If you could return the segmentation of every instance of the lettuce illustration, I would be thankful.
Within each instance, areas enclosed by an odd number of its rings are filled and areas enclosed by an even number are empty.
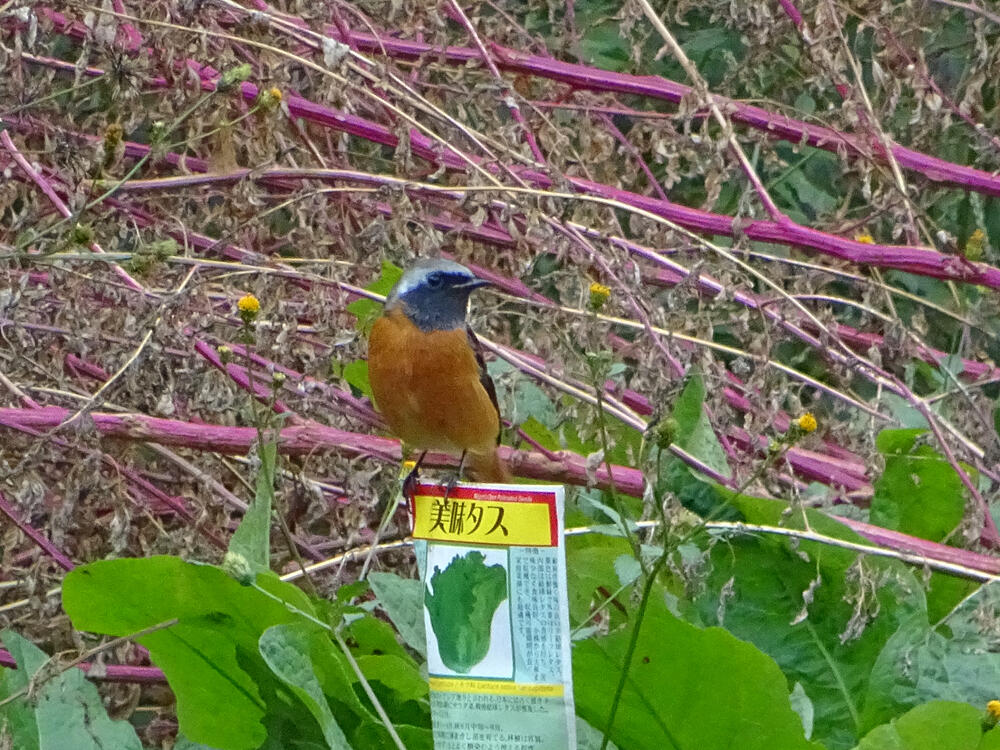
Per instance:
[[[425,590],[425,603],[437,641],[439,653],[444,664],[454,672],[465,673],[484,659],[489,649],[492,619],[498,607],[507,597],[507,575],[504,567],[498,564],[486,567],[484,555],[477,551],[471,551],[463,556],[455,556],[442,572],[436,565],[430,581],[433,591]]]

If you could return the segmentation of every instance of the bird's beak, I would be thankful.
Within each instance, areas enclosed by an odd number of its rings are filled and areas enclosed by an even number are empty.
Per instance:
[[[459,288],[466,289],[470,291],[487,286],[493,286],[492,282],[479,278],[475,278],[461,284]]]

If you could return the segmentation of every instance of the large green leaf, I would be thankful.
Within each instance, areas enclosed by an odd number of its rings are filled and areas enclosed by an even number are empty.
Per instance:
[[[257,672],[268,672],[258,653],[258,638],[269,626],[301,620],[289,608],[254,588],[241,585],[219,568],[185,562],[176,558],[163,556],[144,559],[125,559],[98,562],[76,568],[63,581],[63,606],[77,628],[121,637],[176,619],[177,623],[136,639],[149,649],[153,660],[164,672],[176,696],[178,721],[188,739],[225,750],[258,747],[267,736],[261,721],[267,709],[257,681]],[[296,587],[279,582],[271,573],[258,576],[258,583],[302,611],[312,613],[308,601]],[[259,665],[253,676],[248,671],[255,662]]]
[[[925,431],[920,429],[884,430],[877,437],[876,446],[885,458],[885,471],[875,483],[875,493],[871,505],[871,523],[935,541],[940,541],[955,529],[962,520],[965,506],[961,480],[946,459],[930,445],[916,443]]]
[[[786,678],[770,658],[720,628],[699,629],[673,616],[654,592],[640,632],[629,675],[609,737],[620,747],[632,750],[655,749],[744,750],[820,748],[804,738],[801,720],[791,707]],[[597,729],[606,728],[614,691],[631,634],[628,628],[614,634],[579,642],[573,652],[574,692],[578,714]]]
[[[567,563],[570,622],[574,627],[588,619],[594,606],[598,606],[617,590],[620,584],[614,562],[621,556],[633,551],[626,538],[595,534],[567,538]],[[612,617],[619,614],[620,602],[607,610]],[[621,597],[622,601],[628,601],[628,593]]]
[[[868,558],[860,568],[856,552],[825,544],[760,535],[755,542],[747,538],[713,550],[715,568],[709,580],[708,594],[699,600],[704,618],[723,625],[771,655],[791,679],[798,680],[816,708],[816,735],[832,748],[851,747],[863,732],[920,703],[936,698],[986,703],[993,685],[1000,684],[999,659],[994,659],[974,615],[988,610],[1000,618],[1000,607],[982,592],[950,614],[948,634],[931,631],[927,608],[933,604],[936,619],[970,591],[967,584],[953,585],[954,581],[939,573],[931,576],[929,587],[922,586],[907,568],[893,560]],[[751,523],[807,529],[848,541],[865,542],[842,523],[814,510],[791,510],[781,501],[730,494],[730,500]]]
[[[914,611],[887,643],[873,669],[866,706],[867,725],[881,723],[907,709],[931,700],[958,701],[984,706],[990,700],[997,698],[1000,684],[1000,657],[995,648],[995,633],[992,624],[1000,620],[1000,584],[990,584],[969,597],[937,628],[930,627],[925,610]]]
[[[330,750],[350,750],[350,744],[339,725],[327,700],[311,652],[329,651],[331,645],[329,637],[317,626],[305,623],[275,625],[265,631],[259,641],[260,652],[269,667],[298,697],[318,722]],[[344,687],[349,691],[351,687],[348,682]]]
[[[367,360],[356,360],[345,365],[344,366],[341,373],[344,380],[358,392],[369,398],[373,397]]]
[[[874,559],[857,568],[857,553],[834,546],[763,534],[756,537],[741,536],[712,548],[712,568],[705,591],[697,601],[703,621],[724,626],[736,636],[748,640],[773,658],[791,681],[798,682],[815,707],[814,736],[833,748],[849,748],[870,725],[863,720],[864,702],[871,670],[888,639],[916,612],[918,617],[924,610],[923,596],[916,581],[905,567],[893,561]],[[837,538],[863,542],[848,527],[820,513],[800,509],[788,513],[787,503],[731,493],[730,501],[754,524],[799,528],[806,527]]]
[[[0,636],[18,665],[18,670],[0,670],[0,701],[33,687],[31,698],[26,693],[0,708],[0,727],[5,726],[16,750],[141,750],[141,744],[132,726],[125,721],[114,721],[107,715],[96,687],[88,682],[82,671],[74,667],[50,674],[38,672],[48,660],[47,655],[26,639],[7,629]],[[31,681],[37,677],[39,682],[31,686]]]
[[[963,703],[939,701],[918,706],[890,723],[874,728],[857,746],[857,750],[978,750],[985,747],[981,723],[983,711]],[[989,746],[995,746],[991,737]]]
[[[372,682],[379,682],[396,693],[398,700],[419,700],[427,697],[429,689],[427,681],[413,665],[411,660],[404,659],[396,655],[382,655],[357,656],[357,661],[367,679]]]

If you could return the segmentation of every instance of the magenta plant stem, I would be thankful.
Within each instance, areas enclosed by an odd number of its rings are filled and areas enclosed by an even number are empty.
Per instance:
[[[599,197],[650,213],[691,231],[770,242],[808,249],[862,266],[867,265],[1000,289],[1000,270],[988,264],[970,261],[961,256],[947,255],[926,247],[870,244],[834,235],[797,224],[786,218],[779,221],[725,216],[578,178],[567,177],[566,181],[580,193]],[[398,146],[398,138],[390,128],[354,115],[333,110],[290,94],[285,100],[291,117],[298,117],[387,146]],[[410,147],[413,152],[433,163],[464,170],[467,161],[453,150],[445,150],[420,132],[410,131]],[[551,177],[538,171],[512,168],[515,175],[538,188],[550,191],[556,185]],[[326,179],[335,179],[334,174],[345,170],[311,170],[276,169],[267,171],[272,178],[291,177],[307,172],[319,179],[319,173],[330,173]],[[189,60],[188,65],[202,76],[204,90],[214,90],[216,71]],[[254,170],[236,170],[232,173],[176,183],[182,185],[198,184],[206,181],[242,179]],[[259,91],[255,84],[245,83],[239,87],[246,101],[256,101]],[[134,180],[123,185],[122,189],[136,190],[143,186],[152,187],[150,181]],[[63,64],[59,67],[73,68],[71,64]],[[1000,196],[1000,177],[997,192]]]
[[[492,43],[490,47],[499,68],[508,71],[558,81],[579,89],[649,97],[677,104],[691,93],[691,87],[657,76],[642,76],[603,70],[584,65],[564,62],[551,57],[528,54]],[[784,116],[722,96],[714,95],[714,100],[734,121],[795,144],[804,143],[836,153],[843,146],[865,158],[886,159],[881,145],[864,138]],[[468,47],[450,46],[443,49],[426,43],[405,40],[385,34],[375,35],[354,30],[346,37],[330,26],[327,31],[359,51],[377,55],[386,54],[396,59],[417,60],[426,55],[430,59],[460,66],[479,57],[478,51]],[[890,151],[901,167],[918,172],[928,179],[995,196],[1000,196],[1000,176],[954,163],[894,144]]]
[[[4,493],[0,490],[0,512],[4,515],[27,536],[44,552],[49,556],[66,571],[74,570],[75,564],[43,534],[37,530],[21,517],[18,511]]]
[[[98,674],[90,675],[89,673],[95,666],[88,662],[83,662],[74,666],[89,674],[88,678],[103,682],[122,683],[155,684],[165,683],[166,679],[162,671],[156,667],[121,665],[101,665],[100,669]],[[0,648],[0,666],[8,668],[17,668],[16,662],[8,651]]]

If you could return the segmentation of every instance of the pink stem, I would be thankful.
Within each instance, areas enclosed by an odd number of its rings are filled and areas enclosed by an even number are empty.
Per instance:
[[[43,534],[34,528],[22,518],[17,510],[0,490],[0,511],[40,548],[65,570],[69,571],[74,569],[74,563]]]
[[[101,682],[122,683],[157,684],[167,682],[162,670],[156,667],[121,665],[101,665],[99,673],[88,677]],[[0,648],[0,666],[11,668],[17,668],[16,662],[8,651]],[[88,674],[95,666],[88,662],[83,662],[75,666]]]
[[[495,63],[480,38],[473,25],[456,0],[450,0],[450,6],[445,6],[445,12],[464,27],[474,42],[484,63],[494,79],[504,92],[503,100],[515,121],[520,125],[523,134],[536,161],[540,165],[545,165],[547,161],[542,153],[532,132],[524,119],[510,86],[503,78]]]
[[[70,218],[72,213],[53,188],[51,184],[26,160],[17,148],[6,129],[0,132],[0,142],[8,151],[21,169],[41,190],[64,218]],[[146,294],[144,287],[119,265],[114,264],[113,268],[115,272],[130,288]],[[101,254],[105,252],[98,243],[92,242],[87,245],[94,253]]]

